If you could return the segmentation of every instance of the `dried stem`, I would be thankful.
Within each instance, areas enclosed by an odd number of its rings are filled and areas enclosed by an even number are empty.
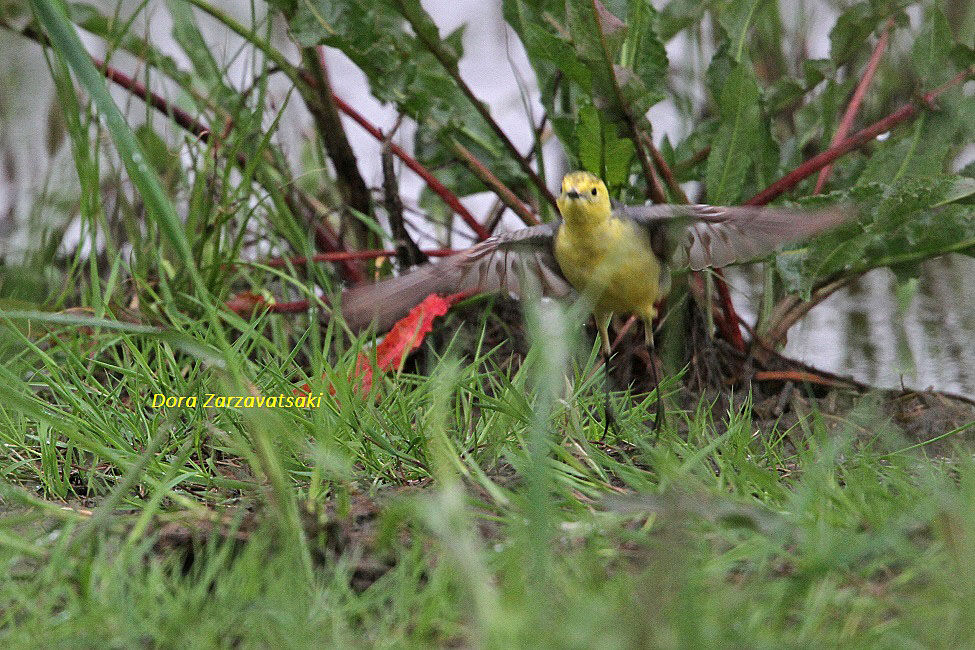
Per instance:
[[[806,371],[789,370],[785,371],[759,371],[755,372],[752,378],[757,381],[789,381],[794,382],[809,383],[839,388],[849,388],[851,384],[824,376],[819,374]]]
[[[437,194],[476,234],[480,241],[489,238],[491,233],[481,225],[452,192],[445,187],[435,176],[401,147],[390,141],[389,146],[392,153],[402,160],[407,166],[424,180],[433,192]],[[385,138],[381,131],[368,120],[337,95],[332,95],[337,107],[381,143]]]
[[[372,211],[372,202],[369,190],[358,168],[356,157],[345,133],[333,96],[322,49],[315,48],[305,48],[301,53],[306,68],[315,81],[315,87],[318,91],[314,101],[305,101],[313,117],[326,152],[333,164],[339,189],[346,208],[343,212],[344,220],[355,233],[359,246],[364,245],[376,238],[363,223],[347,209],[350,208],[362,214],[370,215]],[[303,93],[306,100],[312,99]]]
[[[381,155],[383,178],[383,199],[392,234],[395,242],[397,259],[401,270],[428,261],[427,257],[419,248],[405,227],[402,202],[394,169],[392,154],[389,147],[390,141],[388,137],[383,144]]]
[[[274,313],[303,313],[311,309],[311,302],[307,300],[302,300],[286,302],[269,301],[262,296],[251,293],[246,293],[234,297],[224,303],[226,308],[241,316],[249,316],[258,308]]]
[[[884,28],[872,53],[863,75],[842,118],[839,126],[832,139],[830,146],[835,146],[844,140],[851,129],[854,121],[888,44],[891,31],[894,25],[893,19],[889,19]],[[833,164],[829,164],[820,170],[816,185],[813,194],[821,193],[826,184],[833,168]]]
[[[769,345],[773,346],[783,339],[789,329],[812,309],[841,288],[851,283],[856,276],[848,276],[828,282],[813,290],[810,299],[805,301],[799,301],[793,296],[788,296],[776,306],[776,311],[781,313],[781,316],[773,320],[773,324],[765,335],[765,339]]]
[[[539,220],[520,200],[512,191],[485,166],[465,147],[452,138],[450,144],[455,153],[459,156],[460,160],[473,174],[493,191],[505,205],[518,215],[521,220],[528,226],[537,225]]]

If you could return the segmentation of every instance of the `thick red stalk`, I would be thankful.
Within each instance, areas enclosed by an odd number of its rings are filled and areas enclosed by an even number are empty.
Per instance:
[[[919,112],[920,106],[913,102],[905,105],[889,115],[858,132],[837,145],[808,160],[780,179],[746,201],[744,205],[757,206],[764,205],[778,197],[809,176],[815,173],[840,157],[882,134],[911,119]],[[923,96],[922,101],[929,106],[933,104],[935,99],[949,89],[956,86],[975,74],[975,66],[963,71],[941,86]]]
[[[284,267],[288,265],[301,265],[311,262],[338,262],[352,260],[365,260],[396,256],[396,250],[360,250],[362,251],[338,252],[333,252],[317,254],[310,257],[299,256],[287,258],[273,258],[268,260],[263,263],[271,267]],[[444,257],[455,254],[458,250],[452,249],[430,249],[421,251],[429,257]]]
[[[894,21],[889,19],[872,53],[867,66],[861,79],[857,86],[849,104],[833,137],[830,146],[835,146],[844,140],[851,129],[856,116],[861,106],[867,90],[871,83],[887,46]],[[829,164],[820,171],[813,194],[821,193],[831,173],[833,165]]]

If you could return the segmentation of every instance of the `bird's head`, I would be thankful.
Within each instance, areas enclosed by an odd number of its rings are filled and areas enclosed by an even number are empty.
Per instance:
[[[591,173],[583,171],[574,171],[565,175],[562,182],[562,192],[557,202],[560,212],[565,220],[577,223],[593,222],[608,218],[611,212],[611,204],[607,188],[604,182]]]

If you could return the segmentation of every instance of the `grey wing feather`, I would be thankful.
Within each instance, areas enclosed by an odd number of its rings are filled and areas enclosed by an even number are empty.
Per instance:
[[[377,283],[350,288],[342,294],[342,314],[352,330],[361,331],[374,324],[378,333],[386,331],[431,293],[450,294],[461,292],[477,293],[503,291],[518,294],[523,293],[523,276],[536,281],[543,295],[561,297],[571,294],[572,289],[561,273],[553,251],[554,236],[559,224],[551,223],[499,234],[436,263],[425,264],[403,275],[386,279]]]
[[[699,270],[708,266],[720,267],[766,256],[785,244],[812,236],[841,224],[853,214],[847,208],[839,207],[816,211],[807,211],[749,206],[721,207],[697,204],[693,205],[654,205],[621,207],[616,211],[619,216],[631,219],[647,227],[655,253],[675,267],[688,266],[693,270]]]

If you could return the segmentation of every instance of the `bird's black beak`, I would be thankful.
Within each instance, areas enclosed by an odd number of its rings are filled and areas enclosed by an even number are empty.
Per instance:
[[[566,194],[568,198],[573,199],[577,199],[582,198],[580,194],[577,190],[573,189],[569,190]]]

